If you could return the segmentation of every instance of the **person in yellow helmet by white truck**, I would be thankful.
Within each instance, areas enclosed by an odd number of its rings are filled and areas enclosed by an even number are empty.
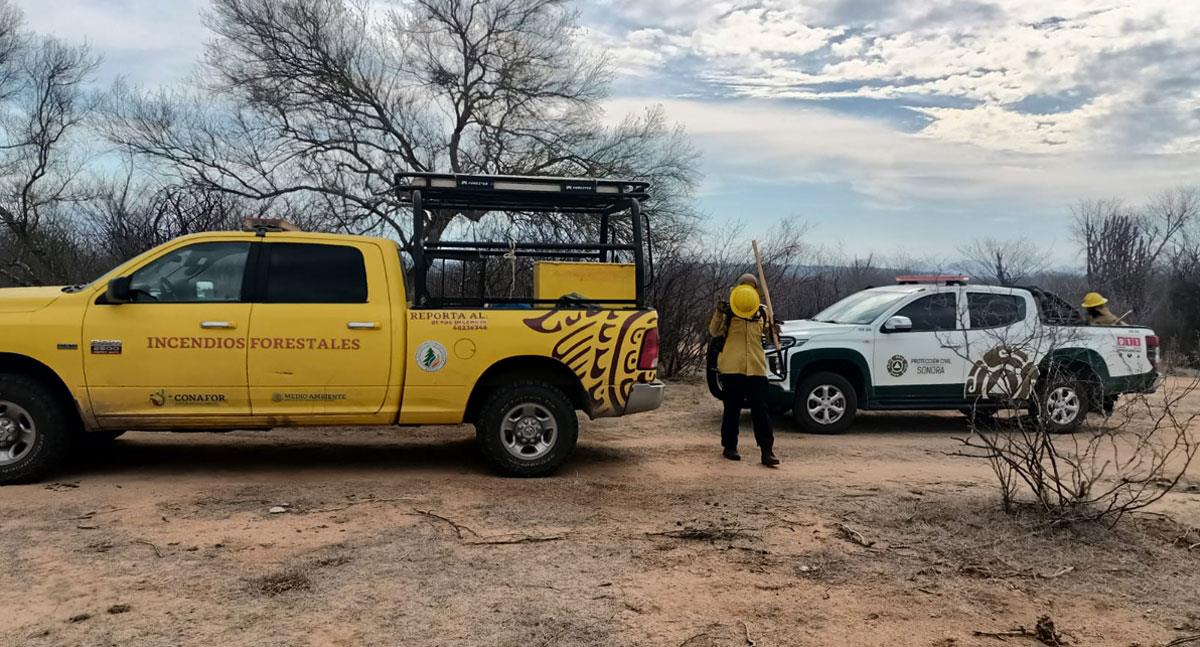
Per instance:
[[[1108,300],[1098,292],[1093,292],[1086,294],[1081,305],[1086,312],[1089,324],[1107,326],[1117,325],[1121,321],[1107,307]]]
[[[722,426],[723,457],[732,460],[741,460],[737,449],[740,418],[743,405],[747,403],[751,411],[756,441],[761,451],[761,460],[764,465],[774,467],[780,462],[773,452],[774,437],[767,403],[768,369],[763,340],[768,318],[758,294],[758,281],[752,274],[743,274],[730,294],[730,300],[719,304],[713,313],[709,325],[709,333],[720,341],[721,351],[717,362],[722,388],[724,407]]]

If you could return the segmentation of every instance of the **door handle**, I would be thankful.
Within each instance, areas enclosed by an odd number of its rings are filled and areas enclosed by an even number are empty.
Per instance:
[[[353,330],[374,330],[380,327],[377,322],[355,321],[347,322],[347,328]]]
[[[944,349],[958,350],[963,346],[960,344],[943,344],[940,346]]]
[[[235,329],[237,325],[233,322],[227,321],[202,321],[199,326],[203,329]]]

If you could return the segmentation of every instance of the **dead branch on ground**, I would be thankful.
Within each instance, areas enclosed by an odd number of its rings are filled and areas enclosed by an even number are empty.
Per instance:
[[[743,628],[745,633],[745,639],[747,647],[756,647],[757,644],[756,641],[751,638],[749,627],[747,622],[742,621]]]
[[[1035,627],[1031,630],[1022,625],[1008,631],[988,631],[974,630],[973,635],[981,637],[991,637],[1003,640],[1009,637],[1027,637],[1035,639],[1049,647],[1065,647],[1068,643],[1057,629],[1053,620],[1047,614],[1038,619]]]
[[[445,517],[429,511],[421,510],[413,508],[413,514],[419,515],[444,522],[452,527],[460,540],[464,537],[463,533],[466,532],[473,536],[477,537],[481,536],[477,532],[470,528]]]
[[[538,543],[550,542],[563,540],[567,538],[568,534],[558,534],[560,535],[538,536],[519,535],[521,536],[504,535],[484,538],[478,541],[468,541],[466,545],[508,545]]]
[[[148,546],[152,548],[157,558],[162,558],[163,556],[158,546],[155,544],[147,540],[135,539],[133,543],[143,544]]]
[[[842,523],[838,523],[836,526],[846,539],[856,544],[867,548],[871,548],[877,543],[873,540],[867,540],[863,534]]]

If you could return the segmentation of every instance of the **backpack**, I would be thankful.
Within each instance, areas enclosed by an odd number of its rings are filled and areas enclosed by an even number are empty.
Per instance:
[[[717,371],[717,364],[719,356],[724,347],[733,315],[732,311],[727,303],[722,302],[721,309],[725,316],[723,328],[723,333],[719,336],[710,338],[707,350],[706,361],[706,366],[708,371],[713,372]]]

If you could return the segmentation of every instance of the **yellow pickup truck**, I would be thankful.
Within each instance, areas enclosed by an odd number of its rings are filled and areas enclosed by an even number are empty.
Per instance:
[[[88,285],[0,289],[0,483],[30,482],[53,470],[71,448],[111,440],[128,430],[217,431],[322,425],[350,426],[474,424],[483,454],[504,475],[532,476],[550,473],[570,456],[578,438],[578,410],[591,417],[620,416],[657,408],[665,389],[656,379],[658,348],[657,315],[645,299],[648,225],[639,207],[648,192],[644,183],[587,179],[405,174],[397,178],[401,199],[412,206],[414,244],[404,250],[389,239],[294,231],[278,222],[248,222],[247,231],[205,233],[181,237],[130,260]],[[431,217],[464,211],[558,212],[596,219],[587,242],[426,241],[425,228]],[[504,295],[489,294],[488,272],[503,272]],[[517,267],[533,269],[534,279],[517,281]],[[459,289],[430,290],[450,278]]]

